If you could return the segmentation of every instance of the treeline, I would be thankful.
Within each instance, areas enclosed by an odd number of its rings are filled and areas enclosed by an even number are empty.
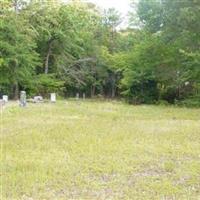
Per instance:
[[[123,98],[132,103],[138,104],[145,103],[174,103],[188,105],[200,105],[200,1],[194,0],[175,1],[171,0],[156,0],[150,1],[140,0],[136,5],[133,1],[129,16],[129,28],[123,30],[119,29],[122,19],[118,11],[114,9],[102,10],[95,5],[89,2],[74,0],[64,4],[57,0],[33,0],[29,1],[19,0],[0,0],[0,94],[8,94],[12,99],[17,99],[20,90],[26,90],[29,96],[39,95],[46,96],[51,92],[56,92],[65,97],[75,96],[77,92],[84,93],[89,97],[99,96],[109,98]]]

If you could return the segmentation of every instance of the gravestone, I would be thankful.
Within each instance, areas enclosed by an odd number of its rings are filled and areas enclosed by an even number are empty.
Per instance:
[[[34,103],[42,103],[43,101],[43,97],[41,96],[35,96],[33,100]]]
[[[86,98],[86,96],[84,92],[83,94],[83,100],[87,99]]]
[[[3,95],[3,99],[7,104],[8,100],[8,96],[7,95]]]
[[[76,99],[78,102],[79,98],[79,93],[77,93],[76,95]]]
[[[20,94],[20,107],[25,107],[27,103],[26,100],[26,92],[25,91],[21,91]]]
[[[55,103],[56,101],[56,93],[51,93],[50,95],[50,99],[52,103]]]

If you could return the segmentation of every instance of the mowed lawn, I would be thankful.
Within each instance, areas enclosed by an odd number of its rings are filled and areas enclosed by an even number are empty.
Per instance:
[[[193,109],[159,106],[133,106],[118,102],[72,101],[60,101],[55,104],[30,104],[24,109],[17,106],[9,106],[4,109],[1,124],[1,131],[0,138],[2,147],[0,168],[2,200],[11,200],[61,200],[76,199],[89,200],[134,199],[143,200],[147,199],[158,200],[169,200],[176,199],[181,200],[200,199],[200,109]]]

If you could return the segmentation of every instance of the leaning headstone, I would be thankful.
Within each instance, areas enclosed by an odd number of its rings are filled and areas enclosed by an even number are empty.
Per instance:
[[[34,103],[42,103],[43,101],[43,97],[41,96],[35,96],[33,100]]]
[[[7,95],[3,95],[3,99],[7,104],[8,100],[8,96]]]
[[[56,93],[51,93],[50,95],[50,99],[52,103],[55,103],[56,101]]]
[[[27,103],[26,100],[26,92],[25,91],[21,91],[20,94],[20,105],[21,107],[25,107]]]
[[[76,99],[78,102],[79,98],[79,93],[77,93],[76,95]]]

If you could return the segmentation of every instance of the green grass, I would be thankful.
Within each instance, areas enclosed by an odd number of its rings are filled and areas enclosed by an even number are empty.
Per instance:
[[[155,200],[159,199],[164,200],[178,199],[183,200],[200,199],[200,109],[193,109],[158,106],[132,106],[117,102],[103,102],[87,101],[78,103],[74,101],[60,101],[55,104],[29,104],[27,108],[23,109],[16,106],[9,106],[3,110],[3,115],[0,138],[3,149],[0,166],[1,185],[2,199],[11,200],[17,199],[28,200],[35,200],[98,199],[136,199],[141,200],[150,199]]]

